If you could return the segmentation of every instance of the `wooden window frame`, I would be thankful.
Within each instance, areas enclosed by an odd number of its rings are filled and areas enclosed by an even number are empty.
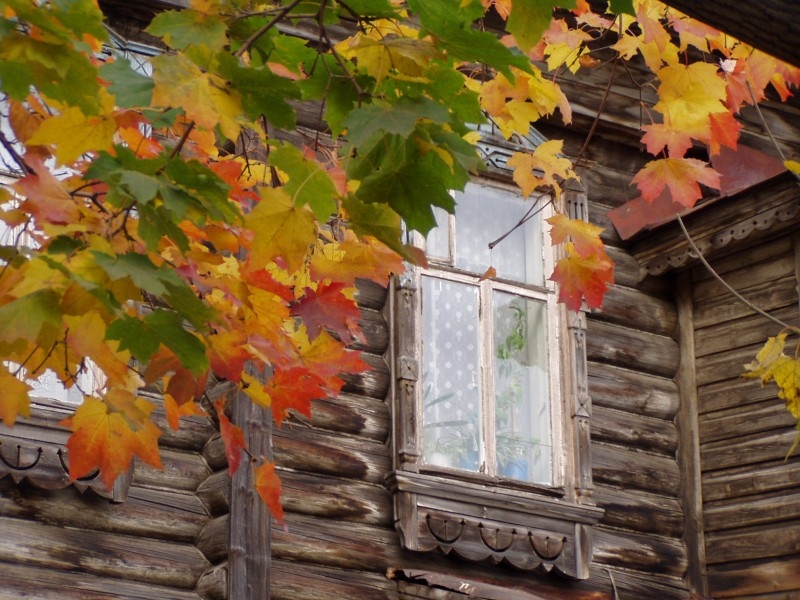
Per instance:
[[[393,368],[392,391],[394,466],[386,481],[394,495],[395,522],[403,548],[424,552],[438,550],[467,560],[504,562],[524,570],[542,570],[577,579],[588,579],[592,553],[592,528],[605,512],[593,504],[590,447],[591,398],[588,393],[585,339],[585,313],[569,313],[562,305],[547,300],[548,320],[555,329],[547,337],[550,349],[551,386],[561,384],[551,390],[551,418],[558,433],[553,438],[553,485],[546,486],[499,478],[494,475],[426,465],[422,458],[420,339],[421,326],[420,269],[412,268],[392,282],[389,307],[392,338],[389,358]],[[563,200],[572,216],[586,218],[586,195],[580,192],[566,191]]]

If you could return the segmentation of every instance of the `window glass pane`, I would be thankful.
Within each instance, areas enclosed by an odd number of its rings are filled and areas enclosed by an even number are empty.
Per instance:
[[[430,258],[436,258],[444,260],[450,260],[449,238],[448,213],[443,209],[439,207],[432,207],[437,225],[428,234],[426,241],[426,255]]]
[[[423,320],[423,426],[424,430],[423,459],[428,464],[477,471],[480,463],[480,445],[482,425],[480,418],[480,351],[478,325],[478,287],[430,277],[422,277]]]
[[[456,194],[456,266],[481,275],[490,265],[495,267],[499,277],[537,285],[543,285],[543,265],[540,214],[535,215],[511,233],[490,252],[488,245],[513,229],[532,207],[534,213],[540,207],[531,200],[525,201],[518,195],[506,190],[469,183],[465,192]]]
[[[548,383],[548,366],[546,342],[546,308],[543,303],[502,292],[495,292],[493,297],[494,313],[493,353],[494,361],[496,451],[499,476],[549,485],[552,481],[552,451]]]

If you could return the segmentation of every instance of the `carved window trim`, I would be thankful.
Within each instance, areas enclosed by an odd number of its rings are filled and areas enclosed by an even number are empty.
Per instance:
[[[559,454],[562,462],[553,487],[500,479],[489,475],[425,465],[422,460],[421,418],[418,407],[422,375],[419,360],[421,306],[418,273],[411,269],[392,283],[389,307],[392,338],[390,359],[393,367],[394,469],[386,479],[394,495],[395,522],[403,548],[424,552],[437,550],[466,560],[504,562],[524,570],[556,573],[578,579],[588,578],[592,554],[592,526],[600,520],[604,511],[593,505],[590,450],[591,399],[588,392],[585,340],[585,315],[570,313],[561,305],[547,307],[558,312],[554,316],[558,333],[547,342],[556,340],[559,370],[551,380],[561,380],[561,389],[553,396],[560,402],[561,426]],[[586,194],[567,190],[563,199],[573,216],[586,218]],[[505,148],[493,148],[492,155],[504,154]]]

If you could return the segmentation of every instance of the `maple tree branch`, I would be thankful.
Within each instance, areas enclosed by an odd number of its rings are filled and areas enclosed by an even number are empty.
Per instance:
[[[0,130],[0,143],[3,147],[10,155],[24,173],[36,175],[35,171],[26,163],[3,133]]]
[[[185,144],[191,132],[195,126],[195,121],[191,121],[186,128],[177,144],[170,154],[169,158],[172,159],[176,157],[180,152]]]
[[[700,261],[713,277],[720,283],[737,299],[755,312],[779,325],[783,328],[797,331],[797,328],[790,325],[768,313],[748,300],[732,287],[715,271],[702,254],[687,230],[680,214],[676,214],[677,220],[690,247]]]
[[[547,195],[542,193],[536,200],[523,217],[510,229],[493,241],[488,244],[488,248],[491,250],[509,236],[513,232],[539,213],[550,204],[552,203],[553,199],[552,195],[548,195],[548,201],[537,208],[539,201]]]
[[[582,159],[595,133],[606,105],[614,79],[616,69],[619,63],[619,56],[613,60],[612,70],[609,76],[609,79],[595,116],[586,138],[574,162],[577,168]],[[583,171],[587,168],[583,166]]]
[[[250,36],[245,41],[242,45],[234,54],[235,57],[239,58],[252,47],[254,43],[288,15],[292,10],[302,2],[302,0],[294,0],[289,4],[287,5],[281,10],[267,23],[261,27]]]

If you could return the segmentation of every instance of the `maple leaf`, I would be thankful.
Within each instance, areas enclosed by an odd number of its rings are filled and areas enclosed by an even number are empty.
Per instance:
[[[584,297],[589,308],[599,308],[602,304],[605,293],[609,285],[613,284],[613,264],[608,257],[595,254],[587,256],[580,256],[571,242],[566,242],[565,247],[566,256],[558,260],[553,273],[549,279],[559,284],[559,301],[565,304],[569,309],[578,312],[581,308]]]
[[[690,134],[685,131],[676,128],[667,123],[656,123],[648,125],[641,126],[645,133],[640,140],[646,145],[647,151],[654,155],[658,155],[665,146],[668,150],[669,156],[676,157],[682,157],[685,153],[692,145],[692,138]]]
[[[220,427],[220,433],[224,444],[229,470],[229,475],[233,476],[240,466],[242,455],[242,450],[246,450],[246,443],[244,438],[244,434],[240,427],[233,425],[224,412],[224,404],[221,400],[217,400],[214,404],[219,421]]]
[[[339,338],[346,343],[356,339],[364,339],[357,322],[362,318],[358,307],[352,296],[345,295],[345,284],[338,282],[320,284],[316,290],[306,288],[304,296],[292,307],[291,314],[302,318],[307,328],[309,340],[313,341],[323,329],[329,329],[337,334]]]
[[[571,219],[559,213],[545,220],[553,227],[550,232],[552,243],[557,244],[570,240],[579,256],[586,257],[605,251],[603,243],[599,236],[604,229],[581,219]]]
[[[562,192],[557,178],[564,179],[577,178],[570,160],[558,154],[562,151],[563,140],[551,140],[538,145],[532,153],[524,152],[516,152],[508,159],[507,164],[514,169],[513,180],[520,186],[523,196],[528,197],[538,186],[552,186],[558,195]]]
[[[305,344],[302,339],[296,339],[299,347],[299,353],[303,363],[315,376],[319,377],[326,386],[334,393],[338,392],[342,382],[337,375],[344,373],[362,373],[370,368],[360,357],[360,352],[348,349],[343,343],[337,340],[325,331],[321,331],[312,342]]]
[[[388,285],[389,275],[402,273],[405,269],[401,256],[371,236],[362,236],[359,240],[352,231],[346,230],[342,242],[331,242],[312,255],[310,264],[312,277],[317,280],[327,279],[350,286],[359,278],[370,279],[382,285]]]
[[[30,417],[28,392],[31,387],[22,380],[11,373],[4,367],[0,367],[0,389],[4,390],[0,398],[0,419],[6,427],[12,427],[14,424],[18,415],[25,417]]]
[[[66,443],[69,454],[69,474],[73,480],[87,475],[95,469],[99,469],[104,484],[110,489],[118,476],[129,468],[133,455],[138,455],[146,462],[157,468],[162,468],[158,453],[158,445],[159,429],[150,421],[145,422],[140,428],[134,429],[121,412],[112,412],[103,400],[89,396],[77,409],[74,415],[62,423],[74,431]]]
[[[269,509],[273,517],[283,524],[284,518],[283,509],[280,502],[281,491],[281,486],[280,479],[275,471],[275,463],[268,461],[264,461],[260,466],[254,467],[255,481],[256,488],[260,496]]]
[[[760,378],[763,386],[773,381],[779,389],[778,396],[786,402],[787,409],[796,419],[800,419],[800,358],[787,356],[783,351],[788,336],[787,332],[781,332],[778,336],[770,337],[758,353],[754,361],[744,366],[746,370],[742,377],[751,378]]]
[[[742,126],[732,113],[727,111],[723,113],[717,113],[710,115],[710,129],[709,152],[712,157],[720,153],[722,145],[735,150],[738,144],[739,134]]]
[[[180,426],[180,416],[206,416],[205,412],[195,401],[190,401],[180,404],[173,398],[171,394],[164,393],[164,404],[165,412],[168,424],[173,431],[177,431]]]
[[[657,74],[661,81],[658,90],[660,101],[653,107],[663,114],[668,115],[671,126],[685,132],[698,139],[705,136],[708,129],[708,115],[728,111],[724,104],[727,94],[725,81],[718,73],[718,65],[700,62],[687,65],[679,64],[669,65],[658,70]]]
[[[702,193],[698,184],[702,184],[712,188],[718,189],[720,184],[720,174],[711,168],[704,162],[696,159],[686,158],[674,158],[670,157],[649,162],[636,174],[632,181],[640,188],[644,200],[651,201],[657,198],[665,187],[669,189],[672,199],[688,207],[692,207],[698,199],[702,198]]]
[[[252,212],[245,216],[246,226],[253,231],[254,235],[251,246],[250,263],[257,269],[273,262],[279,257],[283,258],[289,270],[296,271],[305,262],[309,248],[315,241],[316,223],[313,213],[305,207],[296,207],[291,197],[283,188],[265,188],[260,191],[261,199]]]
[[[250,355],[244,347],[247,335],[243,330],[221,330],[207,337],[206,341],[208,349],[211,368],[217,375],[231,381],[238,381],[241,376],[244,366]]]
[[[60,224],[74,223],[80,219],[81,212],[77,205],[65,190],[63,182],[59,181],[46,166],[41,157],[34,155],[26,156],[26,161],[34,172],[29,174],[17,181],[14,187],[25,199],[20,207],[31,214],[40,224],[45,222]]]
[[[311,400],[327,397],[328,391],[322,379],[307,368],[298,366],[287,369],[275,368],[271,379],[262,385],[256,381],[249,382],[245,392],[253,401],[262,406],[271,408],[276,423],[280,426],[292,409],[308,417],[311,417]]]

